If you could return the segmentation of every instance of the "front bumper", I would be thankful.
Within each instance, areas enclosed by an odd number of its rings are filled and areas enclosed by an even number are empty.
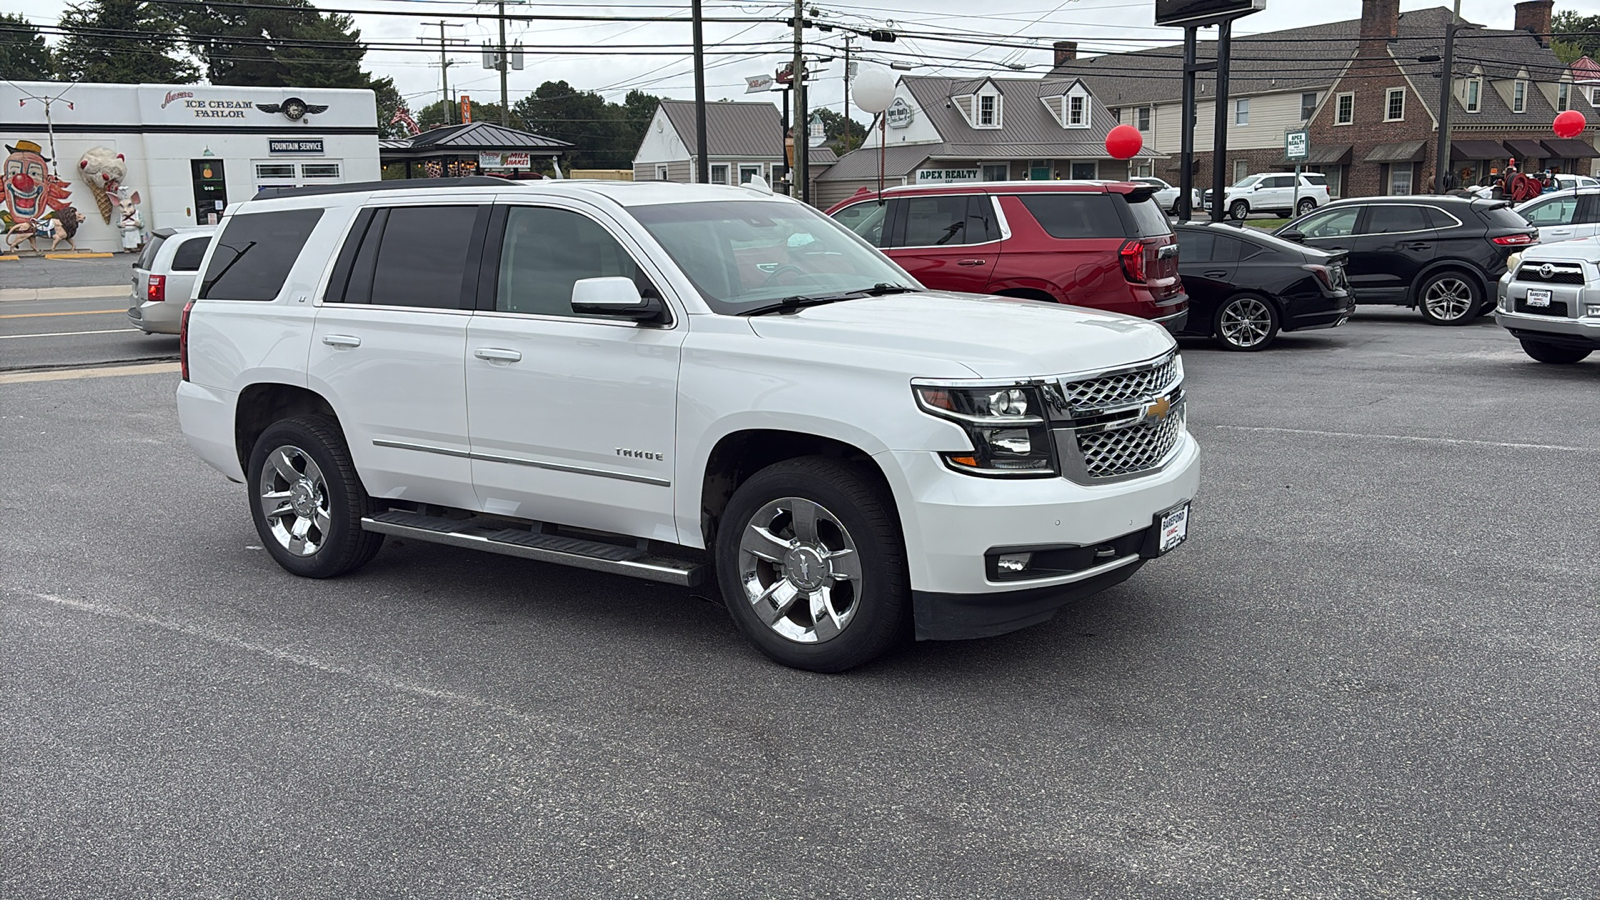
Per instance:
[[[1153,474],[1111,484],[1081,485],[1064,478],[1003,480],[977,477],[949,470],[933,452],[889,452],[879,465],[891,481],[904,530],[918,639],[950,639],[998,634],[1046,620],[1062,605],[1125,580],[1145,562],[1143,542],[1132,537],[1146,533],[1158,515],[1193,499],[1198,491],[1200,449],[1187,432],[1165,468]],[[1093,548],[1117,543],[1117,557],[1098,567],[1040,577],[1001,580],[991,572],[990,557],[999,548]]]
[[[1496,322],[1518,338],[1540,341],[1554,345],[1600,349],[1600,318],[1583,318],[1577,319],[1512,312],[1501,309],[1496,311]]]

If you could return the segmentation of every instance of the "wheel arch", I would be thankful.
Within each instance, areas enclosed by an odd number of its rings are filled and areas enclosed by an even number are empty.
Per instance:
[[[1446,271],[1457,271],[1470,278],[1480,291],[1482,300],[1487,300],[1492,293],[1484,275],[1478,267],[1465,260],[1447,259],[1431,262],[1418,273],[1411,283],[1407,296],[1407,307],[1416,309],[1420,303],[1421,289],[1424,283],[1434,276]]]
[[[720,438],[710,452],[700,481],[699,524],[705,548],[714,547],[719,522],[735,491],[753,475],[766,467],[785,460],[815,456],[857,463],[879,483],[898,517],[898,507],[890,480],[872,455],[859,447],[840,439],[802,432],[777,429],[749,428],[728,433]]]
[[[1008,278],[991,281],[987,288],[987,292],[997,296],[1016,297],[1024,299],[1033,299],[1064,304],[1070,302],[1062,292],[1051,282],[1036,278]]]
[[[331,418],[339,426],[338,417],[331,404],[319,394],[301,386],[271,382],[262,382],[249,385],[240,392],[236,403],[234,430],[235,446],[242,471],[248,471],[250,456],[256,442],[267,428],[281,419],[302,415],[321,415]]]
[[[1040,288],[1022,287],[1008,287],[994,291],[995,295],[1005,297],[1055,303],[1060,303],[1064,302],[1048,291]]]

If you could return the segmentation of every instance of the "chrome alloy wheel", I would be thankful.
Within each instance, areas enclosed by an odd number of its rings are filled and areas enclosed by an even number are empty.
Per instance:
[[[268,456],[260,478],[258,501],[270,532],[282,547],[295,556],[311,557],[321,549],[330,532],[330,512],[327,486],[322,471],[305,451],[295,446],[285,445],[279,447]]]
[[[862,587],[861,565],[855,542],[839,518],[818,503],[802,498],[787,497],[772,501],[759,509],[746,525],[739,546],[739,573],[745,596],[759,619],[777,634],[796,643],[819,644],[835,638],[849,625],[859,607]]]
[[[1441,321],[1456,321],[1470,314],[1474,303],[1473,288],[1461,277],[1450,275],[1434,280],[1428,287],[1422,299],[1423,305],[1432,316]]]
[[[1243,348],[1255,347],[1269,338],[1272,327],[1272,313],[1260,299],[1252,297],[1243,297],[1231,302],[1224,308],[1217,325],[1222,338],[1230,344]]]

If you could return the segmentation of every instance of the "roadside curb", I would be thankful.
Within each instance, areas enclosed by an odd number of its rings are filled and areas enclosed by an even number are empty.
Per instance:
[[[109,285],[47,288],[22,288],[0,289],[0,302],[79,299],[96,299],[129,295],[130,288],[127,282]]]

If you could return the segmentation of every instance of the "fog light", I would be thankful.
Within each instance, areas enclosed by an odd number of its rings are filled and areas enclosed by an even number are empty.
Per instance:
[[[1600,304],[1586,304],[1586,316],[1593,317],[1600,317]]]
[[[1018,456],[1029,456],[1032,452],[1032,444],[1029,431],[1025,429],[989,430],[985,436],[991,448],[1002,453]]]
[[[1019,553],[1015,554],[1006,554],[999,556],[997,564],[998,568],[1001,572],[1015,574],[1024,572],[1031,563],[1031,553]]]

